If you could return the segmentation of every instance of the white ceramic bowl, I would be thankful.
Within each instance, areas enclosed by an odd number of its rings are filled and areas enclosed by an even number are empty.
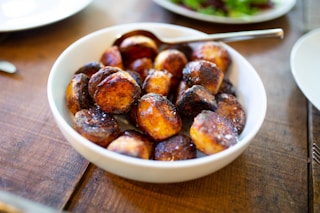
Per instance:
[[[153,31],[163,37],[170,37],[194,35],[204,36],[203,33],[192,29],[173,25],[157,23],[134,23],[124,25],[109,27],[90,34],[80,39],[67,48],[57,59],[52,68],[48,79],[47,92],[50,107],[57,125],[65,137],[76,150],[84,157],[94,164],[107,171],[125,178],[146,182],[161,183],[180,182],[195,179],[212,173],[222,168],[227,165],[239,156],[248,146],[260,128],[265,118],[267,100],[265,90],[262,82],[254,68],[249,64],[247,60],[236,51],[227,45],[225,45],[231,56],[233,61],[231,68],[228,72],[229,78],[236,88],[238,97],[246,112],[247,116],[246,124],[237,144],[219,153],[212,155],[190,160],[171,162],[164,162],[139,159],[118,154],[107,150],[92,143],[77,133],[72,126],[72,119],[65,103],[65,91],[67,86],[75,71],[86,63],[92,61],[97,61],[105,49],[111,46],[116,36],[121,33],[134,29],[148,29]]]

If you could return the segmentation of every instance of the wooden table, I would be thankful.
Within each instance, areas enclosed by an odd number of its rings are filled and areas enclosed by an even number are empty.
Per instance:
[[[311,106],[298,88],[291,73],[289,60],[291,49],[298,38],[303,34],[302,25],[302,2],[298,1],[294,9],[284,16],[268,22],[245,25],[227,25],[203,22],[174,14],[160,7],[151,1],[126,0],[118,1],[94,0],[87,8],[75,15],[60,22],[39,28],[6,34],[7,38],[0,41],[0,58],[9,60],[18,66],[18,74],[0,74],[0,189],[56,209],[74,212],[308,212],[320,212],[319,166],[312,158],[312,143],[320,143],[320,112]],[[248,149],[237,159],[226,167],[210,175],[193,181],[171,184],[152,184],[127,180],[102,170],[81,157],[70,145],[59,131],[54,121],[48,105],[46,93],[47,79],[52,65],[61,52],[76,40],[87,34],[102,28],[132,22],[158,22],[171,23],[197,29],[209,33],[272,28],[284,28],[285,39],[264,39],[230,43],[229,45],[239,51],[256,69],[265,85],[268,101],[266,118],[261,129]]]

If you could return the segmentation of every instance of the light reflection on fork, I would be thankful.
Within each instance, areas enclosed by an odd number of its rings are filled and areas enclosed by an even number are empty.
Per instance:
[[[319,165],[320,163],[320,148],[317,144],[313,143],[313,148],[312,146],[313,153],[313,157],[314,161],[318,163]]]

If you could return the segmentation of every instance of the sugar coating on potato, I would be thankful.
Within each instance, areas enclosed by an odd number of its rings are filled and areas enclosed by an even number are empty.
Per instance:
[[[208,155],[214,154],[224,150],[237,143],[238,138],[236,133],[232,125],[228,120],[223,117],[212,111],[204,110],[196,116],[190,128],[190,134],[191,138],[198,149],[205,154]]]
[[[170,91],[171,84],[172,74],[166,71],[167,70],[161,71],[159,70],[151,69],[146,77],[142,86],[143,92],[146,93],[156,93],[164,96],[168,96]]]
[[[161,95],[153,93],[149,93],[142,96],[139,100],[137,105],[136,114],[136,119],[137,123],[140,128],[154,139],[158,141],[166,139],[180,132],[182,125],[181,119],[179,115],[176,110],[175,106],[165,97]]]

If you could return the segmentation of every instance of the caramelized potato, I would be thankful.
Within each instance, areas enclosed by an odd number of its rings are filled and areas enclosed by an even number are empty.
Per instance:
[[[93,61],[93,62],[86,63],[86,64],[78,69],[75,73],[76,74],[82,73],[86,74],[90,79],[92,75],[97,72],[104,67],[103,64],[102,64],[98,62]]]
[[[197,151],[196,146],[195,146],[190,138],[184,135],[176,135],[164,141],[159,142],[156,146],[155,149],[154,160],[166,161],[187,160],[196,158]]]
[[[111,142],[107,148],[109,150],[121,154],[133,157],[145,159],[151,159],[153,155],[153,143],[147,136],[140,133],[134,130],[127,130],[122,134],[118,137],[118,138]]]
[[[125,67],[126,67],[131,64],[131,63],[137,59],[142,58],[149,58],[153,61],[158,52],[158,48],[156,44],[151,38],[145,36],[139,35],[135,35],[137,36],[133,36],[129,37],[122,41],[119,48],[122,56]]]
[[[203,110],[202,112],[195,117],[190,130],[190,134],[191,138],[196,146],[198,150],[208,155],[214,154],[218,152],[222,151],[233,145],[237,143],[237,135],[232,124],[228,120],[223,117],[212,111],[207,110]]]
[[[187,89],[182,93],[180,95],[177,100],[175,104],[178,111],[181,115],[184,115],[189,117],[193,117],[195,116],[203,110],[205,110],[205,109],[214,111],[217,107],[217,104],[214,96],[207,90],[202,86],[200,85],[193,85],[192,87]]]
[[[153,69],[151,70],[150,70],[143,84],[142,88],[145,94],[146,93],[156,93],[164,96],[168,96],[170,89],[172,74],[166,71],[155,70]]]
[[[221,116],[226,118],[234,127],[236,132],[239,134],[243,131],[245,124],[246,120],[246,116],[241,104],[238,101],[236,97],[231,94],[222,93],[217,96],[218,107],[216,111],[217,114]]]
[[[196,61],[192,61],[187,64],[183,70],[183,80],[187,82],[188,86],[190,87],[193,85],[201,85],[214,95],[218,93],[219,89],[224,77],[224,73],[213,63],[208,61],[202,60],[198,60]]]
[[[181,80],[179,83],[178,87],[177,88],[176,93],[174,98],[175,102],[176,104],[176,102],[185,91],[189,88],[191,88],[187,85],[186,81]]]
[[[158,70],[166,70],[172,74],[173,78],[173,85],[174,89],[178,84],[180,81],[182,77],[182,71],[188,61],[185,55],[181,51],[174,49],[167,49],[160,52],[159,52],[155,59],[154,64],[154,68]]]
[[[192,60],[206,60],[215,63],[220,70],[225,73],[226,73],[231,63],[231,57],[228,52],[222,45],[221,43],[210,41],[211,42],[206,42],[199,45],[194,49],[192,56]]]
[[[105,50],[105,51],[102,55],[100,59],[101,63],[106,66],[109,66],[118,67],[122,69],[123,69],[123,66],[122,57],[119,49],[118,46],[113,46],[109,48]]]
[[[143,82],[144,80],[147,75],[149,71],[149,70],[153,68],[153,61],[149,58],[145,57],[143,58],[139,58],[135,60],[130,64],[128,65],[127,70],[130,70],[138,72],[140,75]]]
[[[232,95],[236,96],[236,92],[234,87],[232,83],[229,79],[225,78],[224,78],[222,82],[218,92],[219,94],[223,93],[232,94]]]
[[[93,97],[93,99],[101,108],[103,110],[108,113],[114,114],[118,114],[127,113],[130,109],[131,105],[140,97],[141,89],[137,82],[133,78],[128,72],[122,71],[118,71],[107,76],[99,83],[96,85]]]
[[[69,83],[66,90],[66,104],[71,113],[75,114],[79,110],[91,107],[93,104],[93,102],[89,94],[88,90],[88,86],[89,78],[86,74],[82,73],[78,73],[80,74],[75,74]]]
[[[93,98],[96,90],[97,85],[108,76],[111,74],[121,71],[123,71],[119,68],[110,66],[107,66],[103,68],[99,70],[99,71],[92,75],[89,81],[88,88],[90,96]]]
[[[83,109],[77,112],[74,117],[74,129],[80,134],[92,142],[98,145],[103,147],[107,147],[111,141],[113,141],[120,133],[120,128],[117,122],[112,115],[108,114],[104,112],[98,107],[93,107],[89,109]]]
[[[142,85],[143,83],[142,78],[140,74],[138,72],[130,70],[125,71],[128,73],[129,73],[138,84],[142,89]]]
[[[138,102],[136,114],[136,119],[137,123],[140,128],[154,139],[154,140],[159,141],[166,139],[180,132],[182,125],[181,119],[179,115],[176,110],[175,106],[165,97],[161,95],[153,93],[148,93],[141,97]]]

